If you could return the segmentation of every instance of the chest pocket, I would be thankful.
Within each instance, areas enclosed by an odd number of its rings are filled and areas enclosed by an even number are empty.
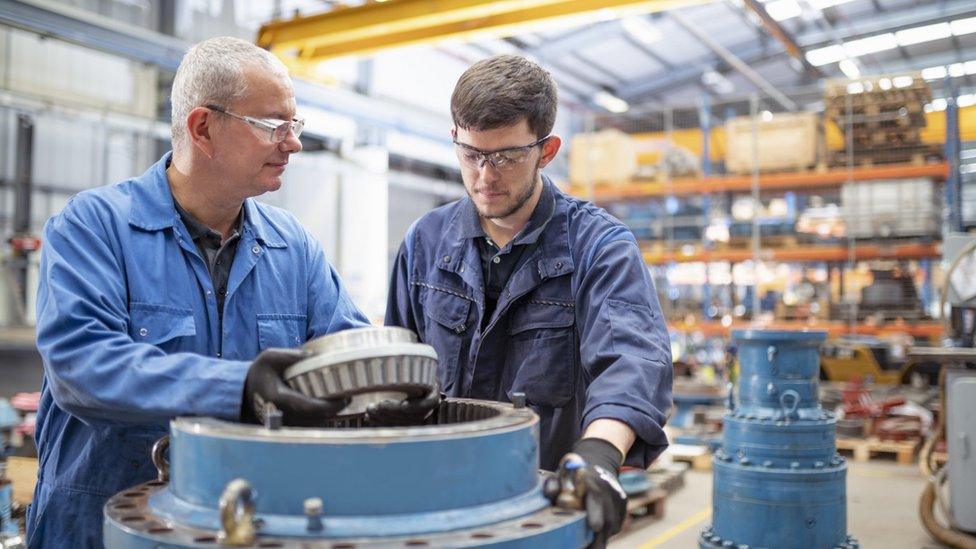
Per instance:
[[[423,298],[424,314],[431,322],[427,322],[423,339],[425,343],[434,347],[438,356],[438,376],[442,389],[446,392],[452,389],[457,377],[458,366],[462,348],[466,349],[470,340],[464,336],[468,328],[468,319],[472,301],[439,289],[426,288]]]
[[[513,312],[509,325],[509,348],[506,359],[506,372],[511,382],[508,397],[517,392],[524,392],[528,403],[538,406],[563,407],[574,397],[577,375],[577,338],[575,330],[575,309],[569,304],[564,305],[553,302],[529,301]]]
[[[257,314],[257,327],[260,350],[271,348],[293,348],[299,346],[306,342],[307,324],[307,316],[299,314]]]
[[[181,338],[195,336],[196,330],[192,309],[175,307],[167,305],[138,302],[132,302],[130,306],[129,334],[135,342],[148,343],[169,351],[177,348]]]

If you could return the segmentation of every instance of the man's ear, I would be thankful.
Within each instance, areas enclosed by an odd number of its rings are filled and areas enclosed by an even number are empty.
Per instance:
[[[213,158],[214,154],[214,146],[212,141],[211,132],[213,126],[214,116],[214,112],[204,107],[197,107],[190,111],[186,120],[188,138],[191,144],[202,152],[209,158]]]
[[[542,145],[542,154],[539,166],[542,168],[552,161],[560,149],[561,143],[561,139],[556,135],[551,135]]]

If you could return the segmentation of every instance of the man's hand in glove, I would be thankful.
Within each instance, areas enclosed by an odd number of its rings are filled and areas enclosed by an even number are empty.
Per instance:
[[[367,425],[378,427],[411,426],[422,425],[427,418],[439,405],[443,397],[438,388],[436,387],[426,395],[407,399],[402,401],[385,400],[369,405],[366,412]]]
[[[307,352],[295,349],[269,348],[260,353],[251,365],[246,376],[242,404],[242,420],[249,422],[263,422],[265,405],[270,402],[282,413],[284,424],[294,426],[321,426],[325,420],[335,417],[339,411],[348,404],[348,399],[338,399],[326,400],[307,396],[289,387],[282,378],[282,374],[288,367],[309,356]]]
[[[618,449],[610,442],[597,438],[586,438],[579,441],[571,452],[562,458],[559,470],[545,481],[544,493],[556,506],[586,510],[587,524],[594,534],[590,549],[600,549],[606,546],[608,538],[620,531],[626,514],[627,497],[617,478],[617,473],[623,457]]]

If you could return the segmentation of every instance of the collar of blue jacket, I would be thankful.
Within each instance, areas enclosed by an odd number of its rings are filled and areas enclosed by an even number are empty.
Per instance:
[[[181,224],[178,213],[173,202],[173,197],[166,174],[166,170],[172,160],[172,151],[168,152],[147,171],[144,177],[148,176],[148,184],[133,187],[133,198],[129,221],[131,225],[146,231],[156,231],[170,228],[179,231]],[[243,205],[245,216],[244,231],[253,231],[255,238],[266,246],[274,248],[283,248],[288,246],[281,232],[271,221],[260,214],[252,198],[247,198]]]

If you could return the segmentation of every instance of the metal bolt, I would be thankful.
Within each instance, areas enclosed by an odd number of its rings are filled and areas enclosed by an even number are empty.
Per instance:
[[[308,498],[303,502],[304,512],[308,518],[307,527],[307,531],[321,531],[323,528],[323,524],[320,517],[322,513],[323,507],[322,498]]]
[[[791,470],[792,469],[796,469],[800,467],[800,463],[796,461],[790,463]]]
[[[527,403],[525,394],[521,392],[516,392],[512,394],[512,401],[514,408],[518,409],[525,408]]]
[[[276,430],[281,428],[283,424],[283,413],[272,403],[269,402],[265,404],[264,415],[264,427],[271,430]]]
[[[825,467],[825,463],[822,461],[816,461],[814,465],[816,469],[817,468],[821,468]]]
[[[772,467],[773,463],[771,460],[767,460],[763,462],[763,467],[769,468]]]

